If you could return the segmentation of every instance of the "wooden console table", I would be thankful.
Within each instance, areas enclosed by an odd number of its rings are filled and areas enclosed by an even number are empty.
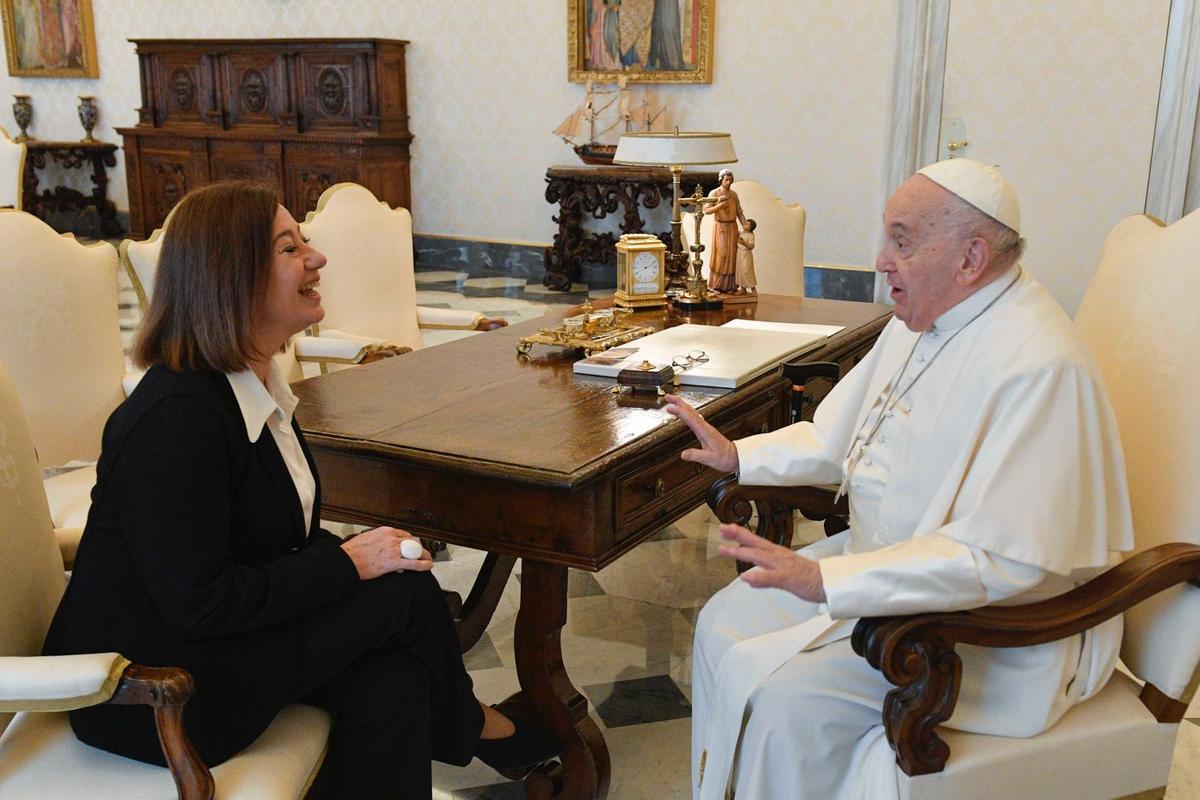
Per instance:
[[[609,381],[574,376],[575,353],[537,346],[529,356],[517,355],[517,339],[558,320],[547,317],[295,384],[300,401],[296,416],[307,437],[322,479],[322,517],[372,525],[391,524],[431,538],[488,551],[486,562],[459,616],[459,639],[464,652],[480,639],[518,556],[524,559],[514,645],[521,691],[504,703],[509,713],[530,715],[568,745],[560,766],[527,777],[527,797],[602,798],[607,794],[611,766],[605,740],[563,667],[559,634],[567,619],[567,569],[599,570],[703,502],[718,473],[680,458],[679,453],[696,442],[686,427],[662,411],[660,397],[612,395]],[[639,312],[636,321],[660,329],[681,323],[718,324],[737,317],[846,326],[807,359],[851,364],[870,348],[891,315],[890,306],[765,295],[756,303],[685,316],[671,311]],[[680,393],[725,434],[735,439],[785,425],[790,407],[790,383],[776,370],[732,391],[681,387]]]
[[[91,207],[97,211],[103,236],[112,238],[124,232],[117,220],[115,206],[107,197],[108,174],[107,168],[116,166],[116,144],[97,141],[49,141],[30,139],[25,141],[27,155],[23,180],[23,209],[44,220],[49,212],[80,210]],[[39,194],[37,172],[46,168],[51,162],[70,170],[91,169],[92,192],[87,194],[65,186],[52,187]]]
[[[672,202],[672,180],[667,168],[553,166],[546,171],[546,201],[559,206],[558,214],[552,218],[560,227],[544,256],[546,272],[542,284],[552,289],[567,291],[578,276],[581,261],[615,263],[616,236],[610,232],[586,234],[582,227],[586,214],[598,220],[623,208],[624,220],[619,226],[621,233],[641,233],[646,225],[639,210],[656,208],[662,201]],[[681,197],[690,194],[698,181],[706,193],[717,186],[717,172],[689,172],[684,172],[681,185]],[[658,234],[669,247],[671,234],[667,231]]]

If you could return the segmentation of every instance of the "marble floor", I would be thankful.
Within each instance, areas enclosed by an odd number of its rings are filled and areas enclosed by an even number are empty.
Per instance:
[[[717,555],[717,521],[706,508],[697,509],[599,573],[570,572],[568,620],[561,634],[564,663],[574,683],[588,700],[590,714],[605,735],[613,764],[609,797],[615,800],[671,800],[690,797],[688,774],[690,738],[690,658],[694,621],[705,599],[736,576],[733,564]],[[464,271],[430,268],[417,273],[419,304],[473,309],[490,316],[503,316],[515,323],[583,300],[590,289],[577,284],[569,294],[547,292],[540,284],[496,275],[473,276]],[[480,698],[492,703],[517,690],[512,632],[519,598],[520,565],[510,578],[496,614],[481,641],[464,657]],[[477,760],[464,769],[434,764],[435,797],[442,799],[503,800],[525,797],[522,785],[506,782]],[[1180,730],[1166,799],[1200,798],[1200,702],[1195,702]],[[439,555],[434,572],[443,586],[466,596],[484,553],[452,545]],[[122,327],[127,338],[138,322],[137,301],[126,281],[120,296]],[[810,526],[797,528],[797,542],[811,540],[821,533]],[[590,291],[595,296],[607,296],[611,289]]]

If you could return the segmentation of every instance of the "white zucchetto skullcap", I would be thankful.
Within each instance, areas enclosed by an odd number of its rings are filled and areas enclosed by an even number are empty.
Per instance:
[[[923,175],[948,191],[959,197],[980,211],[1016,232],[1020,233],[1020,208],[1015,190],[995,166],[964,158],[953,158],[933,163],[919,170],[918,174]]]

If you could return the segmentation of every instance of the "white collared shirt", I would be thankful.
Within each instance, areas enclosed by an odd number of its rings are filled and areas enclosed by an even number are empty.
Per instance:
[[[267,386],[262,383],[251,369],[226,374],[244,420],[249,441],[253,443],[257,441],[265,426],[270,432],[292,479],[301,503],[306,536],[311,527],[316,487],[315,480],[292,425],[293,414],[298,402],[273,359],[269,365]]]

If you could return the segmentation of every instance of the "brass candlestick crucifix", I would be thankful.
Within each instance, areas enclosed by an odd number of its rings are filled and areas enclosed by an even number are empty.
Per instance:
[[[686,291],[682,299],[689,302],[703,302],[707,297],[708,292],[706,283],[702,274],[702,261],[701,254],[705,248],[701,242],[700,235],[701,224],[705,207],[720,202],[722,198],[704,196],[701,186],[698,183],[692,196],[680,199],[679,206],[694,206],[695,233],[690,248],[693,254],[685,282],[686,286]]]

